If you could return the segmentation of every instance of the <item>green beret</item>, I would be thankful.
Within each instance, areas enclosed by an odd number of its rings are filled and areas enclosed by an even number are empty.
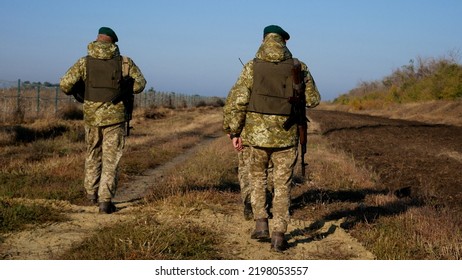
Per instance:
[[[279,26],[275,25],[270,25],[264,28],[264,37],[269,33],[275,33],[281,35],[283,39],[288,40],[290,39],[290,35],[284,30]]]
[[[103,34],[108,36],[112,38],[113,43],[114,43],[118,42],[118,38],[114,31],[111,28],[107,27],[101,27],[98,32],[98,34]]]

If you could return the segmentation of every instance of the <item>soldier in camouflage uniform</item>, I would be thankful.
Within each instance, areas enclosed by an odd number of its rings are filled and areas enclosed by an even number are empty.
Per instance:
[[[252,206],[256,227],[250,238],[264,240],[270,238],[267,212],[265,208],[265,183],[267,179],[267,169],[270,161],[273,161],[273,174],[274,194],[272,206],[273,217],[271,239],[271,248],[276,251],[283,251],[289,247],[284,235],[289,221],[290,191],[292,183],[293,173],[297,158],[299,137],[297,126],[293,126],[288,130],[283,129],[283,124],[289,117],[290,105],[288,105],[288,96],[293,88],[290,70],[294,63],[291,53],[286,46],[286,41],[290,38],[289,34],[280,27],[275,25],[265,27],[263,42],[256,54],[256,58],[245,64],[240,76],[230,91],[227,100],[232,101],[225,113],[234,147],[238,150],[242,148],[244,138],[250,147],[250,169]],[[306,107],[316,107],[320,101],[320,95],[306,64],[301,62],[304,77],[306,103]]]
[[[134,80],[133,93],[139,93],[143,91],[146,84],[146,80],[140,70],[130,58],[122,60],[117,44],[118,39],[114,31],[107,27],[101,27],[98,32],[97,39],[88,45],[88,56],[80,58],[65,74],[60,81],[61,90],[67,94],[72,94],[73,87],[80,81],[85,82],[85,99],[83,105],[86,139],[86,152],[84,186],[89,200],[93,203],[99,203],[100,213],[112,213],[117,210],[112,202],[116,192],[118,176],[118,167],[125,143],[125,130],[126,114],[123,102],[115,103],[111,102],[121,94],[120,84],[122,79],[122,67],[128,67],[128,76]],[[116,61],[109,66],[103,66],[112,61]],[[122,66],[122,61],[127,65]]]

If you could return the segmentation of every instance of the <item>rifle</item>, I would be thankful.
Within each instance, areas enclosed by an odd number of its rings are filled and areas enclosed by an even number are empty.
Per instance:
[[[126,130],[126,136],[130,136],[130,131],[133,127],[130,126],[130,122],[132,118],[132,116],[134,105],[134,93],[133,89],[134,83],[134,79],[129,76],[129,60],[126,56],[122,56],[122,79],[120,85],[120,93],[111,103],[116,104],[121,101],[123,102],[125,110]]]
[[[296,59],[294,59],[294,66],[292,67],[293,87],[293,96],[289,98],[289,102],[292,106],[291,107],[291,111],[289,117],[283,125],[283,127],[286,131],[290,129],[296,123],[298,127],[299,136],[299,140],[301,147],[301,161],[302,177],[305,177],[305,169],[306,165],[305,163],[304,156],[306,152],[307,138],[307,124],[308,120],[306,116],[306,107],[305,90],[304,77],[303,73],[301,69],[301,63]]]
[[[126,136],[130,136],[130,131],[133,127],[130,126],[130,120],[132,119],[132,115],[134,106],[134,93],[133,91],[134,79],[129,76],[125,77],[123,77],[121,83],[121,91],[120,95],[119,95],[111,101],[113,104],[117,104],[121,101],[123,102],[125,109],[126,131]]]
[[[85,82],[81,79],[78,80],[73,86],[67,95],[73,95],[77,102],[82,103],[84,102],[85,88]]]

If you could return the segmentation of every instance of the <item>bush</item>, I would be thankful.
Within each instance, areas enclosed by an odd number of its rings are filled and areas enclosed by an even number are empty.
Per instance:
[[[355,88],[335,99],[332,103],[343,105],[348,105],[357,110],[372,109],[382,106],[389,103],[396,103],[417,102],[435,100],[455,100],[462,97],[462,65],[458,64],[454,58],[428,59],[416,58],[417,62],[411,60],[408,65],[403,66],[384,78],[380,81],[367,82],[363,82]]]

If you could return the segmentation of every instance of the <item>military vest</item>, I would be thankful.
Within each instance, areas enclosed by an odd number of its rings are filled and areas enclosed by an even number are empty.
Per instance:
[[[99,59],[88,56],[86,58],[86,70],[87,75],[85,85],[86,85],[85,92],[85,100],[97,102],[110,102],[120,95],[120,91],[122,78],[122,56],[116,56],[111,59]]]
[[[289,59],[276,63],[264,61],[259,59],[254,59],[253,74],[253,85],[248,107],[248,111],[265,114],[280,115],[290,115],[291,109],[291,105],[289,102],[289,98],[293,96],[293,84],[292,69],[294,65],[294,59]]]

